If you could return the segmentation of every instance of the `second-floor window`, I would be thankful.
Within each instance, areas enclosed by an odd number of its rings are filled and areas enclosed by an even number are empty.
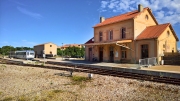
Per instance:
[[[110,30],[108,35],[109,39],[109,40],[113,40],[113,30]]]
[[[99,41],[102,41],[103,39],[103,37],[102,32],[99,32]]]
[[[126,28],[123,27],[121,30],[121,39],[127,38],[126,37]]]

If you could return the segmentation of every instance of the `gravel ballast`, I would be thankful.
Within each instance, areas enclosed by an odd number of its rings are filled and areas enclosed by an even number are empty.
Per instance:
[[[153,101],[157,100],[168,101],[180,101],[180,86],[168,84],[151,82],[147,81],[142,81],[134,79],[131,79],[116,77],[93,74],[93,78],[89,80],[89,79],[82,81],[73,81],[72,77],[56,75],[60,73],[69,74],[69,73],[65,71],[48,69],[32,67],[24,66],[9,65],[5,64],[0,64],[0,101],[3,100],[25,100],[30,101],[28,100],[36,101],[47,100],[55,101],[59,100],[64,101],[102,101],[146,101],[144,100]],[[86,77],[89,75],[86,73],[73,72],[73,76],[82,77]]]

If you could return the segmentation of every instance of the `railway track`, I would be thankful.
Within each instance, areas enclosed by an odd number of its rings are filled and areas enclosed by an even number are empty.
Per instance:
[[[65,71],[74,72],[82,72],[95,74],[104,75],[119,77],[134,79],[145,81],[149,81],[162,83],[166,83],[176,85],[180,85],[180,79],[176,78],[169,77],[157,76],[141,74],[128,72],[124,72],[120,71],[110,70],[99,68],[93,68],[82,66],[78,66],[71,64],[65,64],[61,65],[56,63],[51,63],[44,65],[27,64],[18,63],[14,62],[9,62],[6,60],[2,60],[1,58],[0,63],[3,64],[7,64],[28,66],[35,67],[51,69],[61,70]]]

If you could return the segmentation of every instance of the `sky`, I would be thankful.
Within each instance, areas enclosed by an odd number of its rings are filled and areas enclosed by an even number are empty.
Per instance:
[[[83,44],[91,38],[93,37],[93,26],[99,23],[99,17],[102,16],[107,18],[118,15],[135,10],[137,10],[138,4],[142,4],[145,7],[149,7],[152,11],[159,24],[167,23],[171,23],[179,39],[180,39],[180,0],[0,0],[0,47],[7,45],[10,45],[16,47],[32,47],[35,45],[50,42],[57,44],[59,46],[66,44]],[[178,47],[180,50],[180,42],[178,42]]]

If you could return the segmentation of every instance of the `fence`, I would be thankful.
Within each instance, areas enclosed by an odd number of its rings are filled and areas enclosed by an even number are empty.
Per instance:
[[[154,65],[157,65],[157,58],[155,57],[153,57],[151,58],[139,59],[139,65],[143,67],[150,67]]]

